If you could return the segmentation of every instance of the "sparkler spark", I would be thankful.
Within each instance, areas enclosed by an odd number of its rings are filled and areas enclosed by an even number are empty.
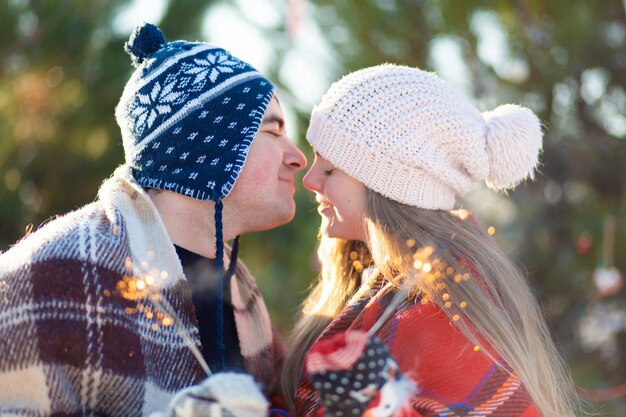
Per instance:
[[[161,282],[167,279],[169,275],[166,271],[158,271],[154,269],[144,273],[134,270],[131,258],[126,258],[125,263],[126,274],[116,284],[116,291],[122,298],[132,301],[149,300],[155,308],[148,307],[143,303],[137,303],[137,308],[125,307],[125,313],[130,314],[142,313],[147,319],[155,321],[151,324],[152,331],[158,331],[163,327],[174,326],[188,348],[208,376],[212,374],[211,370],[180,319],[172,305],[164,298],[159,289],[159,281],[156,277],[160,278]],[[148,270],[148,262],[141,260],[140,265],[143,271]],[[151,257],[149,252],[148,257]]]
[[[457,301],[453,300],[446,288],[453,283],[459,285],[471,278],[469,274],[456,271],[454,268],[435,256],[435,249],[431,245],[423,248],[416,248],[412,256],[409,255],[403,264],[412,266],[401,285],[381,315],[370,329],[367,334],[374,335],[401,303],[412,295],[417,293],[421,296],[420,303],[424,305],[434,301],[433,297],[439,298],[442,308],[451,309],[451,320],[456,322],[462,319],[462,310],[468,307],[467,301],[460,301],[457,306],[458,310],[454,312]],[[408,239],[406,243],[409,248],[413,249],[417,245],[414,239]],[[430,290],[418,290],[426,287]],[[478,344],[473,350],[479,350]]]

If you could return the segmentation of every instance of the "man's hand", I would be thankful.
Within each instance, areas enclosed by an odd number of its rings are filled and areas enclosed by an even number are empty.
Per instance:
[[[232,373],[219,373],[211,376],[198,385],[191,386],[182,390],[173,397],[165,413],[154,413],[149,417],[224,417],[228,416],[243,417],[266,417],[268,412],[269,404],[252,377],[246,374]]]

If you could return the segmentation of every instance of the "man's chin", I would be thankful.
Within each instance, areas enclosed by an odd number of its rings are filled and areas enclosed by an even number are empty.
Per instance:
[[[257,230],[258,232],[270,230],[284,225],[290,223],[294,219],[296,211],[295,208],[295,203],[291,210],[284,210],[284,212],[278,211],[274,212],[275,216],[273,216],[272,220],[265,223],[266,224],[259,225]]]
[[[275,227],[281,226],[289,223],[294,219],[296,211],[295,206],[295,202],[290,210],[285,210],[285,211],[282,215],[277,217],[277,221],[278,223]]]

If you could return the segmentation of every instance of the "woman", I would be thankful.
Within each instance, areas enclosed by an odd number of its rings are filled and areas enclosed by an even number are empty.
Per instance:
[[[323,407],[311,367],[303,368],[305,355],[313,349],[316,353],[337,347],[336,335],[352,331],[367,331],[388,348],[400,371],[417,383],[409,399],[409,415],[573,416],[573,390],[527,282],[516,266],[467,212],[453,212],[456,198],[465,195],[473,183],[484,180],[495,190],[511,189],[535,171],[541,146],[542,133],[539,120],[530,110],[512,104],[481,114],[458,93],[432,73],[394,65],[383,65],[354,72],[332,85],[313,112],[307,136],[317,158],[303,180],[305,187],[315,193],[322,219],[319,257],[322,264],[321,278],[304,304],[303,311],[292,336],[282,383],[286,403],[296,415],[313,416],[323,412],[340,416],[344,413],[329,381]],[[393,298],[400,291],[402,302],[394,306]],[[315,348],[332,338],[331,347]]]

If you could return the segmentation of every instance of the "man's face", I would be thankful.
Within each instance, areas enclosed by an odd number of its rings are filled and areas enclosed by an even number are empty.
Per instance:
[[[256,136],[252,143],[244,166],[230,194],[223,200],[225,207],[225,212],[236,213],[237,221],[243,225],[243,232],[250,232],[270,229],[286,223],[292,220],[295,214],[295,202],[293,197],[295,190],[294,174],[304,169],[307,164],[306,158],[286,134],[283,112],[277,98],[273,97],[266,110],[262,123]]]

